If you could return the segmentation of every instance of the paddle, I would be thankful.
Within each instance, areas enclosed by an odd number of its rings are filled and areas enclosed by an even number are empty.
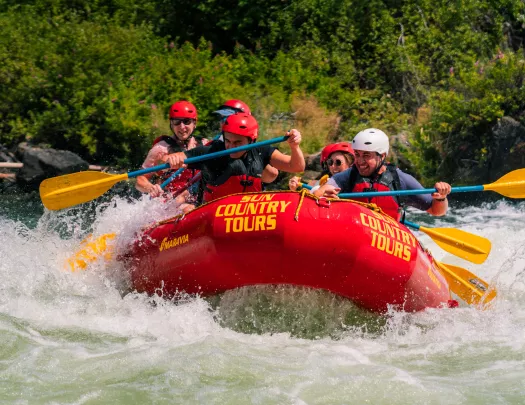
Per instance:
[[[481,264],[486,260],[491,250],[491,242],[486,238],[457,229],[451,228],[427,228],[408,221],[403,222],[407,226],[420,231],[431,237],[434,242],[444,250],[461,258],[476,264]]]
[[[92,262],[98,259],[100,255],[104,255],[105,260],[110,260],[114,247],[113,245],[107,242],[114,239],[117,235],[114,233],[102,234],[98,239],[93,239],[90,237],[86,238],[81,244],[82,248],[75,253],[75,255],[69,258],[66,263],[73,272],[78,269],[84,270],[90,262]],[[201,172],[199,172],[189,180],[185,186],[174,193],[170,198],[175,198],[196,182],[200,180],[201,176]],[[169,183],[165,182],[161,186],[162,190]],[[182,168],[177,171],[182,169],[181,173],[184,169]]]
[[[325,174],[319,180],[319,186],[321,186],[325,184],[328,180],[329,179],[329,175]],[[300,182],[299,185],[299,187],[306,188],[304,189],[312,190],[314,186],[311,186],[306,183],[302,182]]]
[[[463,300],[470,305],[487,304],[495,298],[497,294],[495,287],[489,287],[488,283],[465,269],[460,267],[435,261],[436,264],[441,271],[446,280],[449,285],[450,290]]]
[[[183,166],[176,171],[166,180],[159,186],[164,190],[166,186],[170,183],[184,171],[185,169]]]
[[[494,191],[506,197],[513,198],[525,198],[525,168],[521,169],[518,169],[508,173],[493,183],[485,185],[468,186],[456,187],[452,187],[451,193],[464,192],[487,191]],[[373,192],[349,193],[338,194],[340,198],[350,198],[375,197],[401,195],[407,195],[430,194],[438,191],[434,188],[430,188],[426,189],[404,190]]]
[[[312,188],[313,187],[305,183],[300,182],[302,183],[299,183],[299,186],[308,190],[311,190]]]
[[[89,171],[70,174],[47,179],[40,184],[40,193],[41,199],[45,207],[51,210],[57,210],[80,204],[94,199],[102,195],[115,184],[123,180],[149,173],[163,170],[169,168],[169,163],[124,174],[116,175],[100,172]],[[281,137],[208,154],[191,158],[185,159],[184,163],[188,164],[200,162],[259,147],[285,141],[289,137]]]

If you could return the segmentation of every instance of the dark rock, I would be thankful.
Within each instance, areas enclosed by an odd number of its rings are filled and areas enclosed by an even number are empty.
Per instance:
[[[390,150],[388,158],[390,162],[395,164],[402,170],[410,174],[418,176],[415,172],[414,166],[406,156],[409,153],[413,153],[414,149],[413,145],[409,142],[409,134],[405,132],[400,133],[389,137],[390,145]]]
[[[16,152],[17,157],[21,160],[24,165],[19,171],[16,178],[19,186],[26,190],[33,190],[38,189],[40,183],[47,178],[87,170],[90,165],[77,155],[69,151],[50,149],[45,149],[31,146],[26,143],[20,143]]]
[[[303,181],[318,180],[321,178],[322,174],[322,172],[318,171],[306,170],[303,175],[302,178]]]
[[[319,153],[309,155],[305,157],[306,169],[304,170],[308,171],[311,171],[320,172],[323,170],[320,162],[321,152],[317,152]]]
[[[5,162],[14,163],[18,162],[18,161],[13,153],[12,153],[4,146],[0,144],[0,162]]]
[[[488,149],[488,163],[487,182],[491,182],[496,180],[505,174],[516,169],[525,167],[525,127],[519,122],[510,117],[504,117],[492,128],[493,141]]]
[[[489,141],[483,142],[480,137],[471,136],[456,143],[447,142],[445,149],[446,156],[437,171],[438,177],[454,185],[481,184],[491,183],[510,171],[525,167],[525,126],[518,121],[510,117],[502,117],[485,135]]]

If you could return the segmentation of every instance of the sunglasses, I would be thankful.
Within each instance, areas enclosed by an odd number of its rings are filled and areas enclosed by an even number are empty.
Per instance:
[[[189,118],[186,118],[182,119],[172,119],[170,120],[173,126],[178,126],[182,123],[184,123],[184,125],[189,125],[193,123],[194,121],[193,119]]]
[[[344,162],[339,159],[332,160],[331,158],[326,161],[328,167],[329,167],[335,164],[336,167],[340,167],[343,163]]]

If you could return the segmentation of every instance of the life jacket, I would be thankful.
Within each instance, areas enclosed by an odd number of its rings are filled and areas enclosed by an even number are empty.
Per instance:
[[[207,202],[232,194],[247,192],[258,192],[262,191],[262,185],[261,176],[264,169],[264,163],[259,153],[254,149],[246,152],[246,155],[238,159],[231,159],[228,163],[224,171],[220,173],[212,173],[203,168],[204,189],[202,201]]]
[[[388,163],[384,172],[373,179],[361,176],[358,171],[357,168],[353,167],[350,175],[349,186],[349,192],[359,193],[364,192],[389,191],[401,190],[401,183],[395,165]],[[382,197],[371,197],[353,198],[353,200],[369,203],[373,203],[380,207],[384,212],[399,222],[401,218],[402,206],[400,196],[384,196]]]
[[[171,193],[176,193],[189,185],[189,182],[199,171],[191,169],[187,169],[174,179],[165,187],[165,191]],[[161,141],[165,141],[168,145],[168,153],[185,152],[187,149],[187,145],[191,137],[186,141],[184,146],[182,146],[172,137],[163,135],[156,138],[153,143],[153,146]],[[168,179],[176,170],[166,170],[161,172],[159,176],[161,183]],[[197,143],[199,146],[203,143],[196,137]]]

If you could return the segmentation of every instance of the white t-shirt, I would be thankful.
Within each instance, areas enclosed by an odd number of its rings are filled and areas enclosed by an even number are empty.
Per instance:
[[[154,166],[164,164],[160,159],[169,153],[169,145],[165,140],[161,140],[152,147],[149,152],[145,160],[142,165],[142,168],[149,168]],[[193,136],[188,143],[188,150],[194,148],[198,145],[196,140]]]
[[[168,150],[169,146],[168,143],[163,140],[154,145],[150,150],[145,160],[142,165],[142,168],[149,168],[163,163],[159,160],[163,157],[168,154]]]

